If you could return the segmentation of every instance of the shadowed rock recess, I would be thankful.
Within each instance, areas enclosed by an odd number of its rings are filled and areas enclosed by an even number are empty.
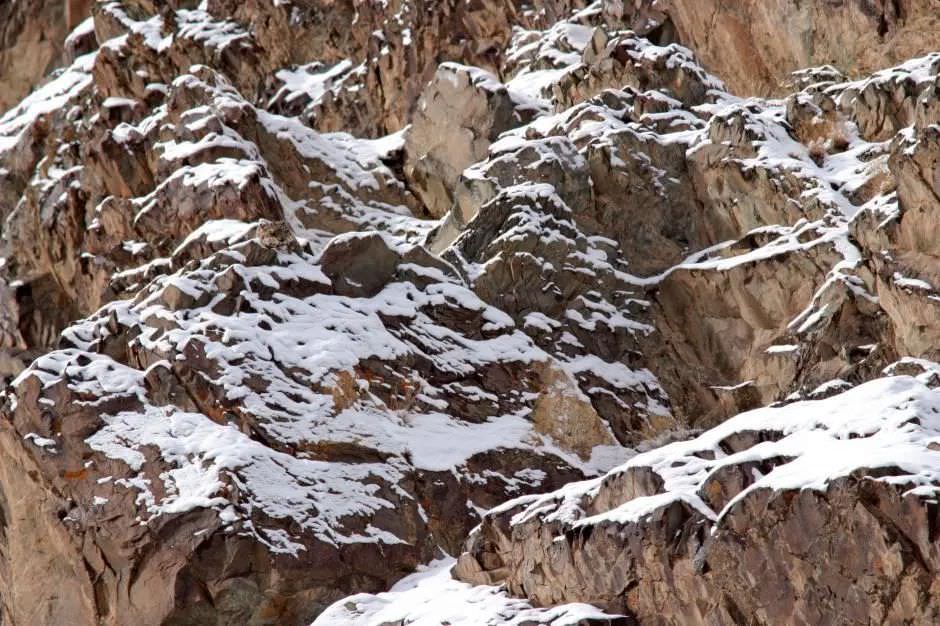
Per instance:
[[[357,626],[935,624],[940,622],[940,9],[934,0],[657,0],[653,1],[353,0],[76,0],[0,3],[0,624]]]

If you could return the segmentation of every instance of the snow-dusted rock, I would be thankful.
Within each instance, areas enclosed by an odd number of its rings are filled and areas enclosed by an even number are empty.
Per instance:
[[[935,7],[929,2],[906,0],[858,2],[793,2],[789,0],[743,0],[731,4],[716,0],[640,0],[632,3],[604,2],[610,17],[659,43],[677,42],[696,51],[707,67],[724,78],[734,92],[749,95],[765,95],[780,92],[790,73],[811,66],[830,64],[849,74],[866,74],[937,49],[935,34],[938,23]]]
[[[478,513],[515,493],[555,486],[610,465],[618,456],[616,443],[596,413],[578,417],[580,426],[594,422],[593,439],[555,425],[574,411],[558,399],[561,391],[580,403],[575,378],[503,314],[463,286],[451,267],[418,248],[375,234],[356,233],[334,239],[317,259],[294,244],[262,233],[262,223],[256,231],[276,247],[246,240],[153,282],[131,300],[115,302],[64,332],[65,348],[42,357],[16,379],[8,405],[7,442],[23,441],[34,481],[54,488],[62,528],[82,542],[59,548],[59,559],[89,558],[88,573],[67,583],[77,596],[93,592],[109,615],[156,621],[214,615],[223,621],[275,611],[287,623],[315,616],[324,603],[356,590],[380,590],[442,549],[455,552]],[[13,609],[16,620],[43,605],[63,614],[71,609],[50,595],[32,593]],[[22,594],[30,559],[10,556],[5,587]],[[237,566],[216,570],[208,564],[239,554]],[[153,593],[151,575],[177,581]]]
[[[490,586],[473,586],[454,580],[449,573],[455,561],[449,558],[435,561],[399,582],[388,592],[374,595],[362,594],[351,596],[332,605],[314,622],[312,626],[332,626],[339,624],[354,626],[383,626],[387,624],[407,624],[415,626],[438,626],[443,623],[455,626],[536,626],[540,625],[565,626],[630,626],[634,621],[624,616],[607,614],[591,605],[581,603],[545,608],[536,608],[526,601],[511,597],[502,588]]]
[[[479,584],[506,584],[510,593],[526,597],[539,606],[581,601],[649,623],[855,623],[909,621],[928,624],[939,617],[935,579],[940,549],[935,530],[940,472],[940,394],[917,378],[898,376],[876,380],[829,398],[746,412],[695,438],[643,453],[601,478],[571,485],[553,493],[516,499],[487,513],[455,568],[457,578]]]
[[[420,99],[412,124],[405,134],[404,152],[405,156],[404,171],[409,181],[423,202],[426,210],[433,217],[441,217],[450,210],[454,200],[453,191],[462,171],[467,167],[486,157],[489,146],[499,134],[529,120],[538,108],[533,104],[527,104],[524,96],[515,96],[492,75],[480,69],[449,63],[441,65]]]
[[[86,0],[42,0],[29,3],[5,3],[0,9],[0,115],[11,108],[43,81],[47,73],[66,62],[68,56],[78,50],[86,52],[90,22],[83,22],[90,12],[90,3]]]
[[[871,33],[919,50],[931,19],[912,6],[745,3],[730,17],[724,5],[690,17],[691,2],[362,1],[358,2],[108,0],[64,42],[63,67],[0,118],[0,436],[0,621],[15,623],[311,623],[413,623],[754,623],[934,620],[934,417],[938,354],[937,178],[940,66],[935,53],[858,77],[883,47]],[[768,85],[804,62],[806,41],[852,61],[797,73],[782,99],[738,97],[724,86]],[[829,40],[818,27],[810,37],[782,15],[837,25]],[[471,587],[446,573],[474,525],[492,507],[455,570]],[[0,83],[46,53],[5,66],[0,45]],[[751,44],[770,23],[784,32],[758,49]],[[429,562],[434,567],[385,594],[400,579]],[[19,26],[0,23],[0,44]],[[865,26],[846,43],[846,24]]]

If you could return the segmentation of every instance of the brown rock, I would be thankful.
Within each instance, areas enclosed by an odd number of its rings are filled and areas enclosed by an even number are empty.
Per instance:
[[[454,200],[453,191],[463,170],[486,156],[489,145],[501,133],[528,120],[532,112],[523,110],[510,93],[495,77],[482,70],[453,64],[442,64],[422,95],[412,124],[405,137],[405,156],[404,173],[424,204],[425,209],[431,217],[441,217],[450,210]]]

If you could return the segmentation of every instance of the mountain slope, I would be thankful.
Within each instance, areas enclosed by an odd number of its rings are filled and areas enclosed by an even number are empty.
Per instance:
[[[729,63],[742,38],[726,43],[737,22],[717,8],[708,29],[690,17],[687,3],[544,3],[537,8],[511,2],[204,2],[197,5],[126,0],[101,2],[70,37],[64,66],[0,118],[0,425],[0,607],[9,623],[493,623],[734,623],[934,621],[936,616],[937,355],[940,57],[920,9],[893,4],[875,15],[803,2],[834,24],[833,48],[848,27],[879,43],[863,55],[795,73],[782,85],[783,73],[824,53],[810,40],[776,65],[774,48],[762,49],[753,74]],[[773,3],[750,30],[790,12],[789,3]],[[907,61],[883,51],[911,31]],[[683,42],[701,46],[708,70]]]

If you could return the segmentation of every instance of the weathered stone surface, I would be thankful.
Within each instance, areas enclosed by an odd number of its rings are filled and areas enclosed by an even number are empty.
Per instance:
[[[0,30],[0,83],[63,65],[0,119],[0,509],[0,609],[4,623],[409,623],[418,617],[460,624],[811,623],[936,622],[936,445],[940,178],[940,56],[906,57],[936,45],[934,15],[913,4],[614,2],[271,2],[110,0],[69,37],[36,43],[37,22],[14,4]],[[78,1],[38,7],[54,30],[89,9]]]
[[[453,572],[460,579],[480,584],[501,584],[543,606],[581,600],[635,618],[641,623],[705,624],[712,623],[866,623],[870,620],[929,623],[937,618],[936,560],[940,546],[932,530],[939,513],[927,490],[913,490],[927,472],[935,479],[939,453],[928,446],[936,427],[937,392],[908,377],[872,382],[832,399],[743,414],[691,441],[673,444],[636,457],[604,478],[566,487],[555,494],[525,497],[492,510],[472,535]],[[909,436],[894,441],[894,427],[912,418],[918,424]],[[886,452],[896,445],[908,451],[909,457],[872,457],[866,450]],[[857,433],[850,422],[860,413],[873,419]],[[818,448],[810,440],[831,438]],[[836,464],[822,460],[839,454]]]
[[[49,72],[60,66],[70,57],[74,58],[77,50],[84,51],[87,46],[87,31],[77,32],[67,39],[68,34],[90,15],[91,3],[86,0],[38,0],[34,2],[9,2],[0,7],[0,115],[11,108],[45,79]]]
[[[423,94],[405,141],[405,174],[423,202],[426,210],[432,217],[441,217],[449,211],[453,203],[453,190],[463,169],[486,157],[489,145],[501,133],[526,121],[535,112],[524,110],[525,102],[516,102],[510,92],[491,75],[479,69],[451,64],[442,64]]]
[[[851,75],[865,74],[935,50],[938,16],[932,3],[917,0],[824,2],[800,2],[793,0],[747,0],[730,4],[715,0],[645,0],[636,3],[604,2],[611,14],[657,42],[677,41],[695,50],[707,68],[721,76],[733,91],[750,95],[777,94],[791,72],[812,66],[829,64]]]
[[[559,379],[539,376],[540,362],[550,359],[497,313],[435,267],[414,265],[422,257],[409,248],[390,249],[377,234],[336,240],[323,251],[323,274],[305,253],[248,241],[154,283],[131,302],[118,302],[66,333],[67,349],[46,354],[16,381],[16,405],[9,408],[5,444],[26,443],[32,480],[54,483],[58,509],[45,513],[62,537],[56,560],[87,563],[82,574],[69,573],[75,596],[88,604],[83,610],[106,619],[180,623],[205,620],[304,623],[330,602],[353,590],[379,590],[433,555],[435,544],[453,552],[472,525],[474,507],[489,507],[520,491],[561,484],[584,475],[553,451],[582,444],[559,435],[555,449],[521,418],[501,427],[498,416],[524,415],[531,405],[548,401]],[[11,621],[20,622],[35,614],[63,615],[74,608],[72,595],[36,595],[28,550],[19,532],[7,535],[5,598],[23,598],[6,605]],[[422,421],[464,438],[464,444],[420,442]],[[318,365],[293,357],[285,341],[328,358]],[[353,263],[370,263],[376,282],[359,284]],[[514,362],[498,357],[497,346],[515,343],[520,357]],[[474,441],[477,436],[505,448],[498,456]],[[345,257],[344,283],[327,277]],[[272,355],[254,353],[259,341],[279,346]],[[288,313],[306,307],[307,329]],[[345,339],[347,346],[330,357],[330,344]],[[390,411],[402,417],[386,423]]]

